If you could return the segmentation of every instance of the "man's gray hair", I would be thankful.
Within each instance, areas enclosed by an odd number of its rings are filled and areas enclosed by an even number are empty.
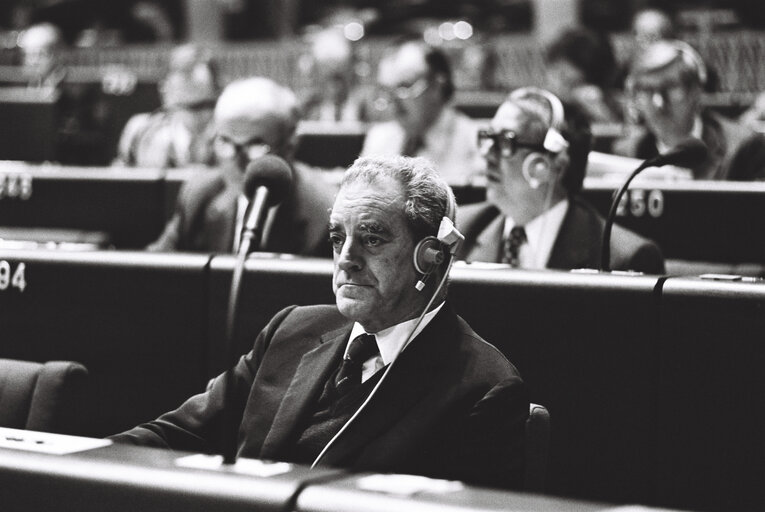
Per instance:
[[[404,191],[404,213],[416,237],[436,235],[442,218],[448,215],[452,221],[456,223],[456,203],[452,189],[436,170],[433,163],[426,158],[416,157],[392,156],[394,157],[362,157],[357,159],[345,173],[342,180],[341,188],[348,184],[360,181],[373,183],[383,178],[391,178],[400,183]]]

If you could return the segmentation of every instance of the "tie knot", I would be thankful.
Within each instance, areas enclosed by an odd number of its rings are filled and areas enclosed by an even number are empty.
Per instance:
[[[345,359],[348,359],[357,364],[361,364],[374,355],[378,353],[378,349],[375,336],[370,334],[365,333],[354,338],[350,344]]]
[[[514,226],[510,231],[510,235],[509,235],[511,242],[514,242],[520,245],[527,241],[527,237],[524,226]]]

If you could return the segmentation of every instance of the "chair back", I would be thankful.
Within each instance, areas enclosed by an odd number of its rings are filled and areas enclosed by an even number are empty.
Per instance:
[[[82,422],[81,410],[87,377],[87,369],[78,362],[56,361],[41,363],[7,359],[0,359],[0,426],[4,427],[69,434],[76,434],[78,425]]]

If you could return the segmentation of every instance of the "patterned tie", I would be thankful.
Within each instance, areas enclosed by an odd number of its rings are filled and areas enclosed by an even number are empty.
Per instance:
[[[516,226],[511,229],[509,236],[504,241],[504,247],[502,263],[509,263],[512,267],[516,268],[520,266],[519,256],[521,247],[527,240],[527,236],[523,226]]]
[[[361,384],[362,364],[373,356],[379,354],[375,336],[370,334],[363,334],[358,336],[352,341],[335,378],[335,389],[339,395],[343,395],[353,388]]]

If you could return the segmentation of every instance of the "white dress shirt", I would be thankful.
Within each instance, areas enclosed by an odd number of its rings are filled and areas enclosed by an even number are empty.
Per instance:
[[[535,269],[542,269],[546,268],[556,239],[568,208],[568,200],[564,199],[551,208],[529,222],[524,227],[528,241],[520,246],[519,255],[520,268]],[[507,238],[515,224],[512,218],[506,216],[504,227],[503,240]]]
[[[412,336],[408,336],[418,318],[405,321],[375,333],[367,333],[375,336],[378,348],[379,354],[367,360],[362,366],[362,383],[372,376],[380,369],[391,363],[404,348],[408,338],[412,340],[425,328],[441,309],[445,303],[441,304],[426,314]],[[357,322],[353,326],[344,354],[346,355],[351,341],[367,331]]]

